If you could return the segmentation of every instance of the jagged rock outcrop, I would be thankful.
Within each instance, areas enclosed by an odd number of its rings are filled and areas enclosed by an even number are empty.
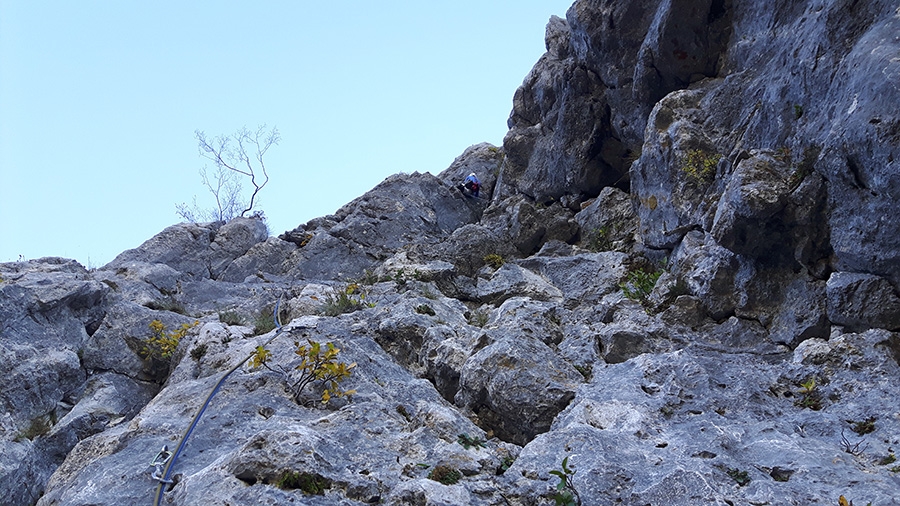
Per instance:
[[[181,454],[161,504],[306,504],[553,505],[563,458],[576,470],[569,483],[584,504],[835,504],[842,495],[858,504],[897,504],[900,488],[895,391],[900,372],[899,194],[900,12],[887,0],[761,1],[748,0],[656,1],[577,0],[564,19],[552,17],[545,35],[547,50],[515,94],[504,146],[473,145],[440,174],[397,174],[332,214],[269,238],[260,219],[174,226],[90,272],[71,260],[49,258],[0,266],[0,498],[14,506],[150,504],[157,485],[147,464],[164,444],[172,449],[219,378],[262,345],[269,347],[269,368],[242,366],[223,383]],[[292,392],[300,360],[295,348],[309,339],[338,346],[340,360],[356,364],[343,386],[356,392],[321,403],[322,385]],[[184,334],[166,358],[149,352],[150,323],[172,331],[184,325]],[[471,171],[485,183],[478,199],[462,196],[455,186]],[[276,302],[285,332],[272,331]]]

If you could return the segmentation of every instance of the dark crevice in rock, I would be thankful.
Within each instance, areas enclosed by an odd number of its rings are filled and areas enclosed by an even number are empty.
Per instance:
[[[853,183],[858,189],[868,190],[868,185],[864,182],[862,173],[862,169],[852,156],[848,155],[846,158],[846,164],[849,172],[853,179]]]

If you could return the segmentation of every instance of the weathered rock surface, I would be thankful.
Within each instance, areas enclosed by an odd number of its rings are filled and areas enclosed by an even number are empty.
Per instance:
[[[582,504],[835,504],[842,495],[858,504],[900,504],[896,386],[900,376],[900,179],[900,85],[900,13],[891,1],[577,0],[564,19],[552,17],[545,35],[547,51],[516,92],[504,146],[473,145],[440,174],[397,174],[332,214],[270,238],[261,219],[174,225],[96,271],[59,258],[0,264],[0,500],[16,506],[150,504],[157,486],[148,463],[164,444],[173,449],[219,378],[267,342],[270,368],[242,365],[218,390],[175,465],[161,504],[302,504],[552,505],[563,458],[576,470],[571,483]],[[339,347],[339,360],[357,364],[342,386],[356,393],[320,403],[321,384],[290,392],[300,361],[295,346],[309,339]],[[189,327],[168,358],[146,354],[151,322],[157,320],[168,330]],[[479,199],[464,197],[455,186],[471,171],[485,183]],[[286,331],[270,342],[276,303]]]

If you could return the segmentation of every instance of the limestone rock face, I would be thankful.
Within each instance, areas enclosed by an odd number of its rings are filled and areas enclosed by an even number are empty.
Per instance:
[[[508,156],[501,182],[540,201],[568,194],[597,194],[605,186],[627,186],[629,164],[635,153],[639,152],[648,113],[655,103],[672,91],[685,88],[697,80],[718,75],[731,30],[732,9],[726,8],[723,2],[663,2],[657,1],[621,2],[607,1],[577,1],[567,14],[567,21],[556,18],[548,24],[546,36],[547,51],[516,92],[509,121],[510,130],[503,142]]]
[[[0,494],[21,504],[32,503],[37,499],[47,479],[76,441],[55,441],[46,436],[56,422],[63,417],[78,397],[87,375],[80,363],[79,351],[104,317],[103,305],[109,291],[107,286],[91,278],[88,272],[76,262],[57,258],[45,258],[37,260],[4,265],[0,272],[0,322],[0,380],[4,385],[0,394],[0,470]]]
[[[103,268],[110,270],[129,267],[140,263],[155,264],[163,264],[193,277],[206,278],[216,278],[237,258],[243,255],[254,245],[265,240],[267,236],[267,230],[262,220],[254,218],[237,218],[225,224],[220,223],[200,224],[182,224],[171,226],[156,236],[135,249],[124,252]]]
[[[372,269],[402,248],[412,244],[431,245],[441,241],[465,224],[476,222],[480,216],[481,203],[462,195],[450,182],[454,177],[446,175],[448,182],[429,174],[415,174],[410,175],[400,174],[388,178],[365,195],[344,206],[334,215],[308,223],[304,228],[286,233],[283,237],[298,244],[299,248],[284,261],[286,275],[300,279],[319,279],[350,278],[362,275],[364,271]],[[470,157],[456,160],[453,172],[483,166],[485,150],[469,150]]]
[[[862,330],[870,328],[885,328],[891,330],[900,330],[900,300],[893,287],[886,279],[874,275],[855,273],[833,272],[826,285],[828,314],[830,320],[837,325],[844,325],[851,329]]]
[[[856,504],[895,504],[900,495],[895,461],[900,430],[895,391],[900,373],[900,181],[900,116],[900,18],[895,1],[577,0],[564,18],[551,18],[545,33],[546,52],[516,91],[504,145],[475,144],[439,173],[396,174],[337,211],[270,238],[261,219],[174,225],[95,271],[59,257],[0,264],[0,503],[16,506],[149,504],[158,487],[148,463],[164,445],[173,450],[211,392],[215,392],[174,465],[161,505],[308,504],[553,505],[563,458],[576,470],[569,484],[584,504],[817,504],[842,496]],[[332,344],[352,373],[340,386],[354,393],[324,402],[319,381],[297,390],[303,362],[298,345]],[[462,195],[456,186],[473,171],[484,184],[478,199]],[[164,356],[150,347],[151,324],[175,340]],[[245,361],[262,347],[269,352],[265,365]]]

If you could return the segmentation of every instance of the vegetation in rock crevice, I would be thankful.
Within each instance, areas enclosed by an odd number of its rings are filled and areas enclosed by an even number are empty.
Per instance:
[[[356,363],[347,364],[336,359],[340,351],[331,341],[322,346],[319,342],[307,339],[305,344],[294,342],[294,353],[301,361],[292,370],[279,364],[273,364],[271,358],[273,352],[259,345],[249,360],[251,368],[263,367],[284,377],[296,403],[302,403],[302,393],[309,384],[317,383],[322,387],[321,402],[326,405],[333,397],[342,397],[352,395],[356,390],[343,390],[339,385],[351,375],[352,369],[356,367]]]

